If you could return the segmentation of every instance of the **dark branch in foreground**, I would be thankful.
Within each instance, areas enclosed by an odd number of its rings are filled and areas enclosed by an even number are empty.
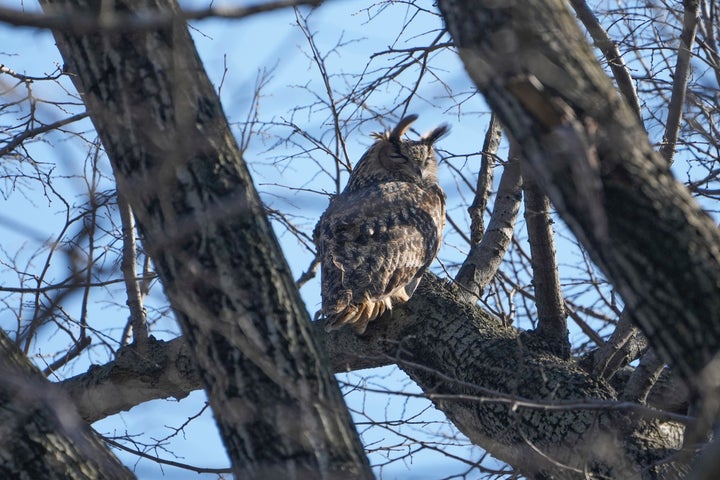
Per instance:
[[[323,0],[278,0],[276,1],[247,6],[212,6],[207,8],[194,10],[184,10],[175,14],[154,10],[150,10],[128,14],[109,11],[100,14],[90,13],[83,9],[73,10],[59,10],[56,12],[43,14],[26,12],[0,6],[0,21],[15,26],[41,28],[78,34],[83,34],[99,32],[111,33],[134,32],[168,27],[178,20],[197,20],[213,18],[241,19],[255,14],[268,12],[289,7],[306,6],[314,7],[321,4]]]

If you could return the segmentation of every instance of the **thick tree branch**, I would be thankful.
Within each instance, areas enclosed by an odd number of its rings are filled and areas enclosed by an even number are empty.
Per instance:
[[[150,336],[146,348],[140,348],[135,344],[129,345],[118,350],[115,360],[101,366],[92,366],[87,372],[65,380],[59,384],[73,400],[81,416],[90,423],[131,408],[147,401],[163,398],[184,398],[191,392],[202,388],[202,384],[193,360],[191,351],[184,338],[180,337],[168,342],[159,341]]]
[[[450,419],[477,444],[526,473],[542,471],[551,472],[561,478],[573,478],[573,471],[550,464],[536,450],[553,455],[577,469],[583,462],[608,471],[622,467],[634,472],[647,467],[656,472],[666,467],[651,467],[652,463],[668,455],[681,444],[682,430],[678,424],[661,423],[660,419],[673,416],[666,413],[638,410],[628,403],[618,404],[616,392],[606,383],[596,381],[576,364],[545,353],[545,346],[533,336],[502,325],[490,315],[459,300],[461,291],[428,274],[411,300],[372,324],[365,335],[359,337],[348,328],[325,334],[322,322],[315,322],[313,328],[325,349],[332,368],[337,372],[395,364],[403,368]],[[151,342],[151,351],[163,352],[141,361],[152,372],[145,377],[131,368],[140,363],[130,347],[113,365],[98,367],[63,384],[84,410],[109,401],[116,392],[132,390],[140,395],[151,394],[154,382],[158,382],[178,397],[190,393],[182,388],[199,388],[198,380],[187,381],[190,375],[187,350],[181,338],[169,342]],[[606,447],[614,450],[618,458],[597,458]],[[612,446],[603,443],[613,435]],[[126,395],[127,408],[134,400]],[[163,397],[156,388],[153,398]],[[655,398],[649,403],[662,402],[662,398]],[[171,378],[185,375],[185,379]]]

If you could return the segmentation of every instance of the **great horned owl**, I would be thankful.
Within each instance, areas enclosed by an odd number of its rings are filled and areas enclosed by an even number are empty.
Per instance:
[[[438,183],[436,162],[433,144],[449,130],[446,124],[436,128],[417,141],[400,139],[418,116],[412,114],[402,119],[393,130],[373,135],[376,140],[356,165],[343,192],[333,198],[315,228],[314,239],[321,263],[322,307],[317,315],[326,317],[326,330],[333,330],[349,323],[358,335],[364,333],[368,323],[396,305],[407,301],[415,290],[424,271],[436,256],[440,245],[445,218],[445,195]]]

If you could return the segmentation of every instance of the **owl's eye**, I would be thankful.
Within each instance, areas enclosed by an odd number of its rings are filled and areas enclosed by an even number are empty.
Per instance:
[[[398,153],[399,154],[393,154],[389,155],[389,158],[392,163],[399,164],[407,162],[408,159],[404,156],[403,155]]]

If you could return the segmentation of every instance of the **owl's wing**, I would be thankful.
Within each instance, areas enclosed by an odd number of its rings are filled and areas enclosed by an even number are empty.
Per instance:
[[[387,182],[334,198],[318,224],[314,233],[321,260],[323,305],[322,311],[331,327],[360,320],[365,324],[392,306],[391,300],[406,301],[412,293],[423,270],[431,263],[439,248],[444,222],[444,196],[440,189],[424,189],[417,185],[401,182]]]

